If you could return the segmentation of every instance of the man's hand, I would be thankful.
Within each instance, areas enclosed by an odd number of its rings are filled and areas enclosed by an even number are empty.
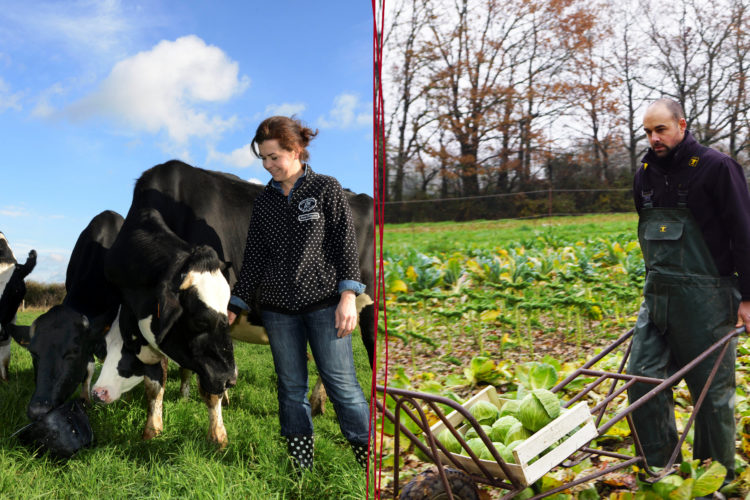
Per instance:
[[[345,290],[341,295],[340,300],[335,312],[335,326],[337,329],[337,336],[340,338],[344,337],[350,334],[356,326],[357,320],[357,314],[355,302],[356,296],[352,290]]]
[[[738,311],[738,317],[736,327],[745,326],[749,333],[750,331],[750,301],[741,301]]]

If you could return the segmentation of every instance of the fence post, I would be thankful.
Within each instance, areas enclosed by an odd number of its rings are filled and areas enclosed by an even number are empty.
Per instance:
[[[552,213],[552,189],[551,185],[549,186],[548,187],[548,217],[551,217]]]

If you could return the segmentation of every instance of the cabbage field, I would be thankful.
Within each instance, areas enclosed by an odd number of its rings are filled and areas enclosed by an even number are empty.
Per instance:
[[[645,272],[636,234],[637,216],[625,214],[516,221],[477,221],[466,223],[405,224],[385,226],[384,273],[387,302],[379,333],[379,361],[388,361],[388,385],[438,394],[462,402],[490,383],[509,400],[523,394],[530,374],[539,368],[552,369],[557,382],[635,325]],[[750,488],[750,468],[746,467],[750,410],[745,393],[750,362],[750,344],[745,337],[740,340],[737,401],[738,435],[738,477],[731,495],[745,495]],[[557,497],[625,497],[643,489],[632,471],[625,470],[593,485],[586,485]],[[611,428],[607,438],[612,449],[632,454],[628,428],[623,420]],[[400,465],[402,482],[428,466],[412,450],[406,449]],[[682,383],[675,392],[678,427],[690,416],[691,397]],[[568,481],[565,474],[578,473],[565,470],[546,476],[535,491]],[[390,477],[395,456],[389,436],[385,436],[384,475]],[[623,353],[616,353],[602,362],[614,371]],[[389,342],[385,345],[382,324],[386,315]],[[699,464],[692,464],[692,474],[702,470]],[[690,446],[687,442],[683,454],[689,458]],[[628,403],[621,397],[617,404],[622,408]],[[485,494],[500,498],[500,490]],[[392,434],[392,426],[386,426],[386,434]]]

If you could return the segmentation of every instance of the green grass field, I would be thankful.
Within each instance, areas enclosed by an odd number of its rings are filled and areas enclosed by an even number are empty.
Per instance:
[[[585,343],[605,343],[625,332],[632,324],[640,303],[644,269],[636,235],[637,219],[632,213],[528,220],[475,221],[466,223],[402,224],[386,226],[384,260],[389,332],[393,351],[391,367],[402,366],[410,373],[430,371],[436,373],[460,372],[475,355],[490,353],[502,359],[522,355],[533,357],[546,344],[556,347],[569,344],[576,357],[586,357]]]
[[[98,404],[88,411],[96,445],[81,451],[68,461],[58,462],[45,455],[37,458],[10,435],[27,423],[25,410],[34,388],[31,358],[27,351],[13,342],[9,383],[0,383],[0,418],[4,424],[0,436],[0,499],[87,499],[91,498],[124,499],[138,498],[181,499],[365,499],[365,475],[356,463],[349,445],[341,434],[330,401],[324,415],[315,417],[315,463],[313,472],[298,480],[287,461],[285,443],[279,435],[278,408],[272,357],[268,346],[236,344],[235,352],[239,373],[237,386],[230,391],[231,405],[222,411],[229,440],[229,446],[221,452],[206,439],[208,425],[207,412],[197,393],[197,383],[194,377],[190,400],[179,398],[179,374],[176,366],[170,364],[164,404],[164,433],[151,441],[141,441],[141,436],[146,414],[143,386],[135,387],[130,396],[107,406]],[[364,348],[357,329],[353,335],[356,366],[365,395],[369,398],[371,373]],[[39,312],[19,313],[18,324],[29,324]],[[310,363],[310,383],[314,383],[318,373]]]
[[[525,220],[476,221],[463,223],[402,224],[385,226],[384,262],[389,342],[388,385],[442,395],[461,403],[489,383],[507,396],[515,399],[526,362],[540,361],[556,367],[560,380],[634,325],[641,298],[645,271],[636,233],[638,220],[635,214],[620,214]],[[750,395],[747,391],[750,369],[750,341],[743,337],[738,348],[735,408],[738,422],[736,469],[741,478],[733,483],[733,495],[750,498],[750,467],[746,467],[750,445]],[[633,498],[638,487],[633,472],[627,469],[612,480],[581,486],[581,498]],[[429,466],[401,440],[401,485]],[[674,414],[682,427],[692,413],[686,388],[678,387]],[[612,446],[627,456],[634,456],[626,424],[607,438]],[[384,483],[387,490],[395,458],[394,444],[385,425]],[[565,475],[566,471],[555,469],[533,488],[538,494]],[[620,351],[604,361],[614,371],[623,357]],[[502,490],[487,488],[483,498],[500,498]],[[567,491],[550,498],[569,500],[577,497]],[[621,407],[628,405],[624,393],[614,402]],[[682,446],[686,459],[693,453],[688,442]],[[660,498],[651,491],[637,491],[646,498]],[[381,331],[379,347],[381,360],[385,342]]]
[[[425,253],[444,252],[463,252],[474,249],[490,248],[534,239],[539,235],[546,235],[562,240],[577,240],[594,238],[600,236],[628,235],[634,239],[637,226],[637,216],[633,214],[607,214],[573,217],[557,217],[522,220],[480,220],[462,223],[447,222],[410,224],[390,224],[385,227],[384,248],[393,253],[400,253],[414,247]]]

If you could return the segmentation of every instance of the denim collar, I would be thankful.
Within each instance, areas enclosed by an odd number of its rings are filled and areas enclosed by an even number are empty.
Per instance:
[[[302,184],[307,176],[308,172],[312,173],[312,170],[310,169],[308,164],[303,164],[303,173],[296,181],[294,185],[290,190],[287,199],[290,200],[294,191]],[[275,181],[272,177],[269,184],[283,195],[283,190],[280,182]]]

